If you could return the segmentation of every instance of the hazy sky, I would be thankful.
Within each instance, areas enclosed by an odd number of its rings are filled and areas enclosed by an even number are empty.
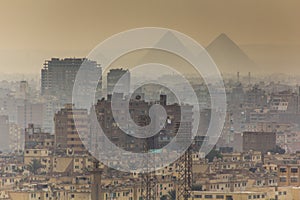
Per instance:
[[[295,46],[300,45],[300,27],[299,23],[300,15],[300,0],[228,0],[224,1],[216,0],[126,0],[111,0],[107,1],[97,0],[93,1],[85,0],[78,1],[74,0],[0,0],[0,73],[11,73],[15,72],[26,73],[39,73],[45,59],[53,57],[84,57],[99,43],[113,34],[133,28],[149,26],[156,26],[174,29],[182,32],[192,37],[205,46],[221,33],[225,33],[237,43],[245,46],[250,57],[263,59],[257,52],[263,53],[266,48],[271,46],[278,49],[283,45],[288,49],[278,51],[284,51],[287,55],[291,45],[296,50]],[[268,55],[268,59],[272,60],[272,55]],[[257,51],[252,49],[251,44],[255,47]],[[268,63],[268,61],[257,61],[259,62]],[[294,57],[300,57],[297,53]],[[276,70],[280,71],[277,65]],[[278,59],[277,50],[276,59]],[[257,48],[261,46],[265,48]]]

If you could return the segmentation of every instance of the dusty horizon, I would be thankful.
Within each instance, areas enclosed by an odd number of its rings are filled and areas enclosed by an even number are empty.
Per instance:
[[[245,1],[229,0],[225,2],[220,2],[215,0],[191,1],[187,2],[170,0],[145,2],[137,0],[123,2],[115,1],[106,2],[102,1],[81,2],[77,1],[39,1],[31,0],[22,2],[3,0],[0,7],[0,24],[2,28],[0,36],[0,73],[39,73],[45,60],[54,57],[85,57],[100,42],[114,34],[133,28],[154,26],[174,29],[192,37],[205,47],[209,45],[219,34],[224,33],[231,39],[256,63],[266,72],[271,71],[281,73],[295,73],[300,74],[298,67],[300,63],[299,55],[300,45],[300,28],[297,21],[300,17],[298,10],[300,2],[295,0],[287,2],[276,0],[261,1],[257,0]]]

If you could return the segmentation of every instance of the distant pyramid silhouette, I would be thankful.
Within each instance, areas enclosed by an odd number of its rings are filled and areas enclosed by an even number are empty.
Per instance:
[[[168,31],[157,41],[157,42],[154,46],[160,45],[164,46],[168,46],[172,48],[173,49],[178,49],[185,48],[185,47],[181,42],[172,32]]]
[[[226,34],[223,33],[220,35],[208,45],[206,49],[214,61],[217,65],[221,73],[234,73],[238,72],[245,73],[251,72],[258,71],[256,64],[243,52],[238,45],[229,38]]]
[[[146,63],[158,63],[166,65],[178,70],[179,71],[181,70],[182,73],[187,73],[191,71],[192,70],[184,70],[186,69],[193,68],[192,64],[191,66],[187,61],[180,57],[180,52],[184,52],[187,48],[183,42],[175,35],[170,31],[167,31],[162,37],[158,39],[156,43],[153,46],[154,50],[158,47],[168,47],[172,49],[175,49],[179,51],[179,55],[175,54],[177,53],[172,54],[168,53],[170,51],[158,51],[148,50],[143,52],[143,54],[136,58],[137,59],[133,62],[133,66],[135,66]]]

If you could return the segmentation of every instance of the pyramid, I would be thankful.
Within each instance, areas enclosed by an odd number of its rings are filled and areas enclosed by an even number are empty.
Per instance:
[[[208,45],[206,49],[214,61],[217,65],[221,73],[234,73],[238,72],[245,73],[258,71],[258,69],[256,65],[239,46],[226,35],[226,34],[223,33],[220,35]]]

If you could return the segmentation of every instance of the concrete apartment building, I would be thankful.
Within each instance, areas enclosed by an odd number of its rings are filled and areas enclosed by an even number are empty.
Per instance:
[[[50,95],[55,96],[61,100],[65,103],[71,103],[72,93],[73,87],[77,73],[80,68],[83,64],[86,70],[87,70],[85,76],[85,80],[87,80],[86,84],[90,84],[89,80],[91,80],[89,76],[90,74],[95,75],[93,74],[98,74],[100,79],[102,71],[97,62],[88,60],[84,58],[69,58],[61,59],[57,58],[53,58],[50,60],[46,60],[43,68],[41,71],[41,95]],[[102,80],[100,80],[99,88],[103,87],[102,86]]]
[[[78,109],[74,108],[72,104],[66,104],[64,108],[63,108],[55,114],[54,120],[55,124],[55,145],[56,151],[67,152],[65,151],[70,150],[74,152],[72,153],[78,154],[86,152],[86,149],[82,140],[88,139],[89,130],[88,125],[88,114],[86,109]],[[77,121],[76,126],[74,119]]]
[[[266,193],[260,192],[251,192],[247,191],[241,192],[218,192],[198,191],[194,191],[190,200],[208,200],[206,199],[213,200],[236,200],[234,199],[241,200],[247,200],[251,199],[262,200],[266,200]]]
[[[53,151],[55,148],[55,141],[54,134],[46,133],[48,132],[43,132],[41,128],[39,127],[37,127],[33,124],[29,124],[27,128],[25,130],[25,149],[47,149],[51,151]]]
[[[114,89],[118,92],[116,93],[123,93],[126,95],[130,94],[129,93],[130,85],[130,74],[129,70],[125,70],[121,68],[122,69],[112,69],[108,72],[107,77],[107,94],[112,94]],[[122,77],[122,83],[125,83],[123,84],[118,83],[118,82]]]
[[[44,116],[45,108],[43,103],[33,103],[28,101],[24,101],[24,104],[20,106],[17,107],[17,123],[23,130],[26,128],[28,124],[34,124],[42,127],[43,125],[43,120]]]
[[[276,133],[274,132],[243,132],[242,137],[242,143],[243,151],[247,152],[248,151],[252,150],[259,151],[263,153],[267,153],[267,152],[275,149],[276,147]]]
[[[15,123],[11,122],[9,125],[9,136],[10,138],[9,143],[9,147],[11,152],[19,151],[24,148],[24,135],[22,133],[22,129]]]
[[[281,164],[276,167],[276,168],[279,178],[278,185],[281,186],[292,186],[299,187],[300,185],[300,179],[299,181],[300,173],[300,165],[298,164]]]
[[[6,115],[0,115],[0,139],[1,137],[0,146],[0,150],[3,151],[9,151],[10,147],[9,146],[10,139],[9,132],[9,117]]]
[[[165,108],[167,115],[167,119],[164,123],[165,125],[159,133],[151,137],[152,142],[149,142],[150,146],[150,149],[160,149],[170,142],[178,132],[187,137],[180,138],[178,137],[176,142],[179,144],[186,142],[186,138],[191,138],[192,128],[192,106],[187,105],[167,104],[167,95],[160,95],[160,100],[157,102],[147,102],[139,97],[132,99],[129,101],[130,116],[126,116],[121,112],[121,108],[114,108],[115,112],[120,114],[112,117],[111,102],[110,96],[107,100],[103,99],[95,105],[95,109],[98,122],[94,122],[90,124],[99,123],[107,137],[116,145],[128,151],[140,152],[144,149],[145,141],[142,139],[133,137],[125,133],[116,125],[115,121],[116,119],[120,120],[119,123],[127,124],[129,120],[128,117],[131,117],[134,122],[141,126],[147,125],[151,121],[147,117],[149,114],[149,110],[152,105],[159,104]],[[91,137],[92,149],[96,149],[97,142],[102,140],[102,138],[97,137],[97,128],[92,128]],[[120,96],[120,105],[127,103],[123,98],[123,94],[115,94]],[[156,118],[158,119],[154,119],[154,124],[157,125],[163,120]]]

